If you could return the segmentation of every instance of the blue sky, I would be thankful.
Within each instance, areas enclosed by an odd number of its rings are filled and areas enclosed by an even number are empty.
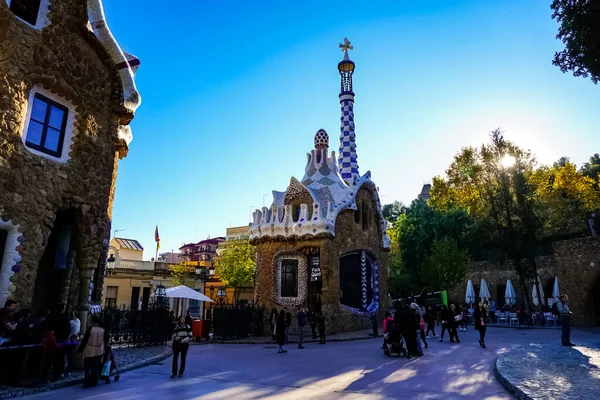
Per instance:
[[[397,199],[408,204],[419,192],[423,183],[442,173],[462,146],[482,144],[491,130],[501,126],[509,139],[533,151],[542,163],[550,163],[566,154],[579,165],[598,149],[600,88],[589,81],[562,73],[550,61],[561,45],[555,38],[558,25],[551,18],[550,1],[379,1],[375,2],[287,1],[222,1],[192,0],[173,2],[142,0],[103,0],[108,24],[124,50],[142,59],[135,81],[143,101],[132,124],[134,137],[128,157],[120,161],[113,215],[113,229],[127,229],[117,235],[138,239],[146,249],[145,258],[154,257],[154,226],[159,224],[162,251],[177,250],[180,244],[225,234],[225,228],[249,223],[250,211],[269,203],[271,190],[285,190],[292,175],[301,179],[315,131],[323,127],[330,135],[331,149],[337,152],[339,133],[339,77],[336,67],[342,56],[337,44],[347,36],[356,48],[350,55],[357,65],[354,78],[357,145],[361,174],[370,169],[385,204]]]

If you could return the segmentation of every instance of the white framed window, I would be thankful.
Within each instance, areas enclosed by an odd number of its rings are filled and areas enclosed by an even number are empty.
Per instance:
[[[50,24],[48,17],[49,8],[51,0],[6,0],[10,11],[18,18],[36,29],[41,29]]]
[[[66,163],[69,159],[70,148],[74,131],[75,115],[75,106],[70,102],[51,92],[39,87],[34,87],[30,92],[28,99],[26,116],[22,131],[22,142],[30,152],[61,163]]]

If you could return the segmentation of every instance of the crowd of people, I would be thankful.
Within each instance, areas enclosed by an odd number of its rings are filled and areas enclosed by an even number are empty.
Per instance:
[[[299,336],[298,349],[304,349],[304,331],[307,325],[311,326],[312,340],[317,339],[317,331],[318,329],[319,344],[326,344],[326,338],[325,334],[326,318],[322,313],[312,312],[305,308],[301,308],[296,315],[296,320]],[[284,346],[288,344],[289,338],[289,332],[292,325],[292,315],[285,307],[280,310],[273,308],[269,316],[269,319],[272,336],[278,345],[278,354],[288,353]]]
[[[444,305],[437,306],[429,305],[423,311],[418,304],[402,302],[397,307],[393,315],[387,312],[383,324],[384,340],[383,349],[386,354],[391,355],[389,346],[391,345],[403,343],[402,349],[408,358],[423,356],[423,348],[429,348],[428,338],[438,337],[435,331],[436,327],[441,327],[440,342],[444,342],[444,336],[447,331],[451,343],[461,343],[458,331],[466,331],[468,305],[463,305],[462,309],[453,304],[448,307]],[[476,329],[480,334],[479,345],[485,349],[485,336],[488,318],[488,313],[484,304],[480,302],[474,309],[473,314]]]

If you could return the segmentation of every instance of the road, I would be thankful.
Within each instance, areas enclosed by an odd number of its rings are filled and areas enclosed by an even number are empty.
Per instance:
[[[503,328],[490,328],[486,339],[487,349],[479,348],[478,333],[471,327],[468,332],[460,332],[461,344],[442,343],[432,338],[424,357],[408,360],[404,358],[386,358],[380,349],[381,343],[378,339],[347,342],[329,343],[325,345],[308,344],[303,351],[290,344],[288,354],[278,354],[274,345],[201,345],[190,348],[185,377],[170,379],[171,358],[155,365],[123,374],[120,381],[85,390],[77,386],[30,396],[30,399],[59,400],[110,399],[142,400],[150,396],[152,400],[173,399],[184,400],[233,399],[237,400],[256,399],[422,399],[459,399],[496,400],[512,398],[495,379],[492,367],[497,355],[516,345],[537,342],[559,341],[560,331],[522,330]],[[575,331],[573,335],[574,342],[579,337],[596,334]]]

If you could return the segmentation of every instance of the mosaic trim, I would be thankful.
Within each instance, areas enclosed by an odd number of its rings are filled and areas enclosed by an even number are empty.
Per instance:
[[[365,309],[367,308],[367,271],[366,262],[367,258],[366,255],[366,251],[363,250],[361,253],[361,276],[362,298],[362,308]]]
[[[308,297],[308,265],[307,256],[302,253],[290,251],[281,251],[276,253],[273,259],[273,281],[272,285],[273,301],[277,304],[283,306],[299,306],[305,303]],[[283,259],[294,259],[298,261],[298,297],[281,297],[281,263]]]
[[[87,6],[89,27],[107,51],[115,65],[128,65],[128,67],[119,69],[118,72],[122,82],[123,88],[123,97],[124,106],[133,113],[138,108],[141,103],[141,98],[134,82],[134,74],[139,64],[139,60],[133,56],[124,53],[113,36],[107,25],[101,0],[87,0]]]

